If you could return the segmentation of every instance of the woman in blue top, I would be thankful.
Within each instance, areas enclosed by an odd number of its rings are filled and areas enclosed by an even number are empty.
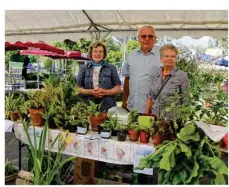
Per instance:
[[[117,71],[114,65],[105,62],[104,60],[107,54],[105,45],[99,42],[96,42],[91,44],[88,51],[91,61],[82,67],[79,72],[77,78],[77,83],[80,88],[80,94],[87,100],[91,100],[97,104],[102,103],[101,108],[101,112],[107,112],[110,107],[116,106],[115,96],[121,92],[121,82],[118,75]]]

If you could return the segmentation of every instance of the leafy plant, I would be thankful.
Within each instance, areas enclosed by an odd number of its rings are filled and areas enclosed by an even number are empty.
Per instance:
[[[5,111],[6,115],[9,115],[9,112],[20,112],[21,110],[20,106],[23,104],[24,100],[24,98],[22,94],[19,94],[19,95],[17,98],[14,93],[10,93],[10,91],[7,96],[5,98]]]
[[[150,168],[159,168],[158,183],[161,184],[199,184],[201,178],[207,176],[212,184],[225,184],[225,180],[223,175],[228,175],[228,169],[224,163],[219,157],[219,152],[217,148],[212,145],[208,137],[203,133],[197,129],[193,122],[191,122],[181,129],[180,133],[177,134],[177,139],[171,142],[165,141],[157,147],[157,151],[150,155],[141,159],[137,169]]]
[[[104,121],[101,125],[101,127],[104,129],[102,130],[108,131],[115,130],[115,129],[117,125],[118,120],[117,115],[116,115],[113,113],[109,113],[108,116],[108,118],[104,120]]]
[[[11,161],[10,163],[8,159],[6,159],[5,166],[5,176],[7,176],[11,175],[15,173],[17,173],[17,171],[15,167],[12,163]]]
[[[139,110],[132,110],[128,115],[128,119],[127,124],[128,126],[133,123],[137,122],[139,116],[138,111]]]
[[[50,74],[49,77],[44,80],[43,85],[46,86],[56,87],[59,86],[60,80],[57,74]]]
[[[218,84],[218,90],[217,88],[214,92],[210,92],[212,98],[211,100],[207,99],[206,100],[212,105],[206,108],[202,108],[202,110],[200,110],[200,120],[201,120],[207,123],[215,125],[227,126],[228,124],[228,106],[227,108],[228,102],[228,95],[224,93],[222,89],[220,84]]]
[[[47,99],[45,92],[41,90],[38,90],[34,91],[29,91],[28,94],[28,101],[25,102],[25,105],[28,107],[26,108],[30,108],[37,109],[44,108],[46,107],[46,103]]]
[[[74,75],[70,74],[66,74],[68,75],[64,75],[60,82],[60,87],[62,88],[63,94],[63,99],[65,104],[67,108],[71,108],[71,106],[76,104],[79,101],[83,101],[81,97],[80,99],[79,93],[79,89],[80,88],[76,87],[76,81]]]
[[[102,103],[102,102],[99,104],[95,104],[93,101],[89,100],[89,104],[88,107],[87,107],[90,114],[90,115],[99,116],[101,114],[100,110]]]
[[[176,91],[173,96],[168,97],[165,104],[164,103],[163,109],[164,107],[162,115],[159,117],[161,118],[168,122],[170,125],[170,133],[172,134],[176,134],[186,122],[192,119],[195,112],[195,107],[191,105],[190,104],[188,101],[188,95],[185,94],[185,93],[181,95]]]
[[[123,123],[120,119],[119,121],[118,119],[117,124],[115,128],[115,130],[122,131],[124,131],[128,130],[128,126],[124,124]]]
[[[138,131],[139,130],[139,126],[137,122],[133,122],[129,125],[129,129],[134,131]]]
[[[32,126],[33,130],[34,138],[33,142],[35,143],[33,145],[32,140],[30,136],[29,131],[28,125],[26,121],[22,120],[24,131],[30,147],[33,160],[33,183],[36,185],[43,185],[41,184],[47,185],[51,184],[55,176],[64,164],[75,159],[75,157],[70,157],[64,160],[62,160],[62,158],[61,154],[65,148],[65,140],[68,135],[64,136],[60,133],[51,144],[48,140],[48,156],[45,154],[45,150],[46,140],[49,136],[49,132],[47,120],[41,132],[40,138],[38,143],[37,141],[35,133],[35,128],[36,127]],[[56,142],[58,142],[58,147],[57,154],[55,158],[55,160],[51,160],[51,150]],[[48,170],[42,171],[43,162],[46,157],[48,157],[47,169]],[[49,111],[46,115],[46,119],[48,117],[49,113]]]

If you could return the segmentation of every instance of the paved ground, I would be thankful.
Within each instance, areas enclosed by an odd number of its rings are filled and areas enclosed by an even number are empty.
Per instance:
[[[12,161],[14,165],[18,167],[18,160],[19,156],[18,151],[18,141],[17,141],[15,136],[14,133],[10,132],[6,132],[5,135],[5,159],[9,159],[7,160]],[[27,149],[25,146],[21,148],[21,155],[22,167],[23,169],[27,169],[27,159],[26,161],[27,153]]]

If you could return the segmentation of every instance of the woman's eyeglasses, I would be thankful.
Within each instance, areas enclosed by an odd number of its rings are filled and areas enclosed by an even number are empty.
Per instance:
[[[152,39],[156,37],[155,35],[143,35],[139,36],[143,39],[146,39],[148,37],[150,39]]]

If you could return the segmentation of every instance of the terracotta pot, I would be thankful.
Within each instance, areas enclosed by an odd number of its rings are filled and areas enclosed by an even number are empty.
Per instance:
[[[91,126],[93,131],[98,131],[98,125],[102,124],[103,122],[107,117],[106,115],[102,114],[98,116],[90,116],[89,119],[90,117]]]
[[[163,141],[168,139],[168,136],[166,135],[154,135],[152,136],[153,142],[153,144],[156,146],[162,143],[163,143]]]
[[[139,133],[138,131],[132,130],[129,129],[128,131],[129,139],[132,141],[138,141]]]
[[[140,143],[149,143],[150,133],[149,132],[141,131],[140,132]]]
[[[43,126],[45,124],[45,120],[40,113],[40,112],[44,113],[45,111],[45,109],[29,109],[29,112],[31,116],[33,123],[34,126]]]
[[[10,112],[9,114],[12,121],[16,121],[20,118],[18,112]]]

